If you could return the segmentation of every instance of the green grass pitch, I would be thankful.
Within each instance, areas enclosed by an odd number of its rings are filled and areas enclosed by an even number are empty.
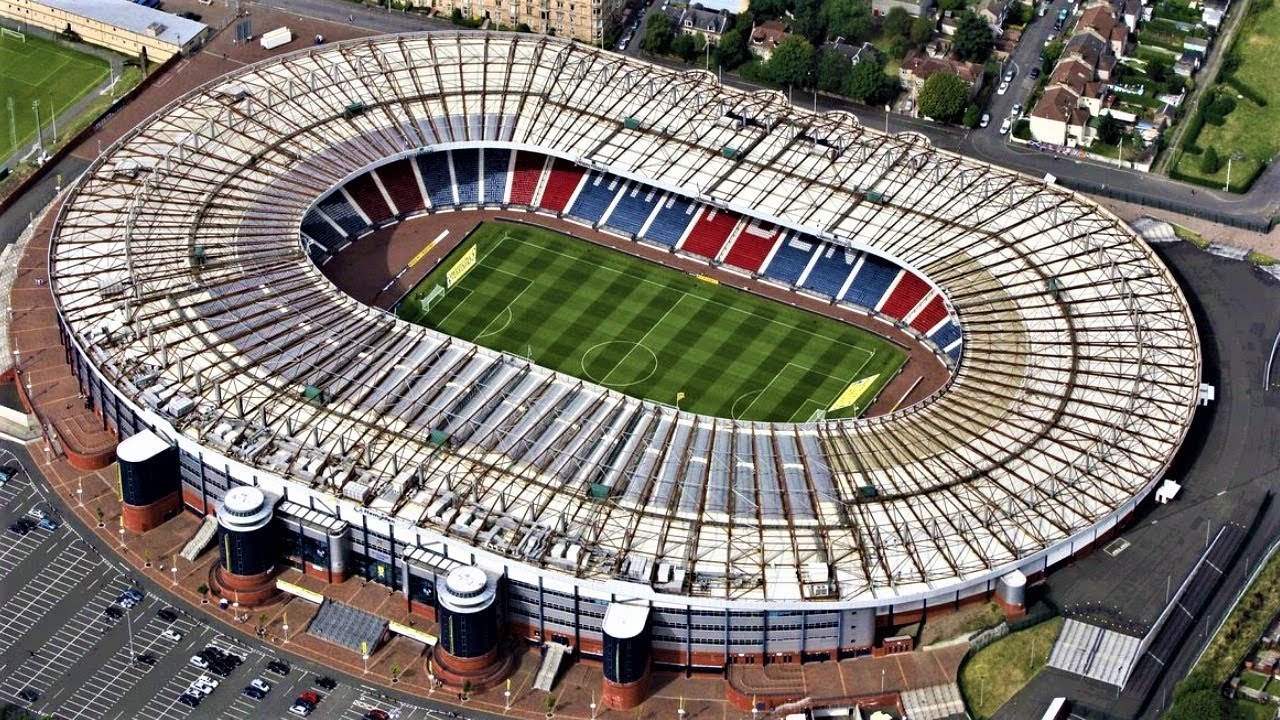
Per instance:
[[[14,152],[11,128],[16,124],[17,147],[23,151],[35,142],[35,117],[32,102],[39,101],[40,122],[46,133],[50,133],[52,112],[61,113],[73,105],[109,76],[110,66],[106,60],[72,50],[28,33],[25,42],[7,35],[0,35],[0,165]],[[13,100],[13,124],[10,120],[7,100]]]
[[[635,396],[674,405],[681,392],[680,408],[708,415],[745,420],[796,422],[809,420],[822,410],[828,418],[859,415],[906,360],[905,352],[874,334],[834,320],[713,283],[553,231],[514,223],[483,223],[404,298],[399,309],[400,317],[494,349],[530,358],[537,364]],[[473,245],[479,262],[424,313],[420,299],[437,286],[446,287],[446,274]],[[854,383],[861,380],[863,390],[852,405],[838,410],[827,410]]]

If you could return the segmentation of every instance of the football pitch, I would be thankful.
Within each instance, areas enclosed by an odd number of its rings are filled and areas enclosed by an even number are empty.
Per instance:
[[[52,141],[51,126],[53,115],[65,111],[108,77],[111,68],[106,60],[72,50],[28,33],[23,40],[4,34],[0,35],[0,165],[15,151],[14,139],[16,135],[17,148],[24,150],[34,144],[36,122],[32,103],[39,102],[40,124],[49,135],[46,142]],[[7,107],[11,99],[13,108],[12,117]]]
[[[550,230],[511,223],[483,223],[404,298],[397,311],[402,318],[487,347],[531,359],[534,363],[629,394],[708,415],[744,420],[798,422],[823,417],[853,417],[862,412],[906,360],[905,352],[874,334],[840,322],[698,278]],[[424,312],[423,298],[432,298]]]

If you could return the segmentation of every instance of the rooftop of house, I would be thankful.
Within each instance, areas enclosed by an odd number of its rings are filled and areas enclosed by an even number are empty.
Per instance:
[[[924,55],[914,50],[910,50],[904,58],[900,67],[902,72],[910,74],[919,79],[925,79],[939,72],[949,72],[957,75],[967,83],[973,84],[981,80],[983,68],[979,64],[959,61],[948,58],[935,58]]]

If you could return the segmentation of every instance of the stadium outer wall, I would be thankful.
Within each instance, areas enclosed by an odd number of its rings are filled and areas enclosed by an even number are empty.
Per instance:
[[[434,618],[435,586],[453,566],[474,563],[502,577],[505,632],[530,642],[563,642],[587,657],[598,657],[602,647],[601,620],[610,600],[647,594],[655,611],[653,663],[665,667],[718,669],[734,663],[789,662],[844,658],[874,652],[882,628],[913,622],[994,598],[999,578],[1011,569],[1004,567],[959,587],[874,605],[835,602],[747,603],[658,594],[645,585],[577,579],[498,556],[447,537],[437,540],[446,551],[430,561],[411,558],[415,548],[413,530],[379,512],[343,501],[331,519],[346,527],[340,539],[354,559],[350,567],[334,573],[317,558],[297,554],[314,521],[292,517],[286,508],[314,508],[333,498],[251,468],[175,433],[166,421],[115,392],[72,343],[71,366],[94,410],[124,438],[148,427],[165,437],[177,437],[184,509],[200,516],[216,510],[229,487],[255,484],[277,500],[277,519],[301,526],[301,531],[285,530],[279,549],[282,563],[328,581],[341,581],[348,573],[387,585],[402,594],[408,609],[428,619]],[[1088,552],[1111,538],[1156,486],[1156,479],[1101,521],[1066,540],[1023,559],[1017,567],[1033,581],[1043,577],[1054,565]]]

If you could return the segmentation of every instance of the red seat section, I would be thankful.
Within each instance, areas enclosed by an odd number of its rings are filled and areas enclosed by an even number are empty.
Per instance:
[[[377,170],[378,175],[400,214],[408,214],[424,211],[425,203],[415,175],[408,159],[403,159],[391,163]]]
[[[769,253],[778,240],[780,234],[777,228],[768,224],[758,224],[754,222],[744,228],[725,257],[725,263],[752,272],[757,272],[767,258]]]
[[[899,282],[881,307],[881,312],[890,316],[900,319],[904,318],[926,294],[930,288],[922,279],[909,272],[904,272]]]
[[[947,317],[948,313],[941,297],[935,294],[910,323],[911,327],[922,333],[926,333]]]
[[[585,169],[564,160],[556,159],[553,164],[539,204],[542,208],[558,213],[564,211],[585,174]]]
[[[366,173],[349,180],[345,187],[347,191],[356,202],[367,217],[375,224],[381,224],[392,218],[394,215],[373,178],[372,173]]]
[[[517,156],[511,185],[509,202],[513,205],[532,205],[533,199],[540,181],[545,163],[545,156],[521,151]]]
[[[713,260],[726,243],[739,220],[739,216],[731,212],[705,207],[696,220],[692,229],[681,249]]]

